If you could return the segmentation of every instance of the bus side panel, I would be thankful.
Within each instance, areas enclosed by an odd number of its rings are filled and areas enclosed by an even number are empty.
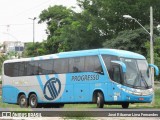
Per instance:
[[[12,86],[6,85],[7,86],[3,86],[2,89],[2,101],[8,103],[17,103],[17,98],[19,91],[17,88]]]
[[[106,97],[107,93],[107,78],[105,74],[100,74],[92,72],[83,72],[79,73],[76,73],[68,75],[68,81],[69,79],[74,86],[74,102],[82,102],[80,103],[87,102],[92,102],[93,94],[95,90],[101,90]]]
[[[121,88],[121,85],[115,82],[111,81],[108,83],[108,102],[121,102],[122,100],[122,92],[120,88]]]
[[[95,91],[99,91],[103,93],[105,102],[108,98],[107,91],[107,83],[103,82],[96,82],[98,83],[94,83],[90,85],[91,92],[90,93],[92,96],[92,98]]]
[[[90,90],[90,84],[84,83],[85,84],[80,84],[78,83],[74,85],[74,92],[75,102],[91,102],[91,98],[90,100],[91,96],[90,98],[91,95],[89,94]]]
[[[73,93],[74,90],[72,89],[74,88],[73,85],[74,84],[67,84],[62,86],[66,87],[65,88],[65,89],[61,97],[61,102],[74,102],[74,98]]]
[[[66,84],[66,75],[64,74],[57,74],[53,75],[44,75],[36,76],[36,81],[38,82],[34,85],[35,87],[30,88],[30,90],[35,91],[37,91],[38,95],[39,95],[38,100],[39,103],[54,103],[58,102],[57,103],[61,102],[61,99],[64,99],[63,94],[65,92]],[[31,83],[32,85],[30,86],[33,86],[33,84]],[[70,89],[72,89],[71,87]],[[67,95],[66,97],[68,97]]]

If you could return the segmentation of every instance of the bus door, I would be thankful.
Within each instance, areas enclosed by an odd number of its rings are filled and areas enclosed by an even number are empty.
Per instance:
[[[109,99],[109,101],[121,101],[122,96],[121,93],[121,77],[122,79],[121,74],[121,70],[120,65],[116,65],[114,63],[112,66],[111,73],[112,73],[110,77],[111,77],[111,82],[108,89]]]

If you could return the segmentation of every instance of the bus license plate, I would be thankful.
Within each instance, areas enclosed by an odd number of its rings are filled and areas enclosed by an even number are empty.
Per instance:
[[[139,100],[144,100],[144,98],[139,98]]]

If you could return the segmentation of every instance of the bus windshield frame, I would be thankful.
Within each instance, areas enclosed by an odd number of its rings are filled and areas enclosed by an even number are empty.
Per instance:
[[[147,61],[145,59],[141,59],[125,58],[120,58],[120,61],[124,62],[126,66],[127,69],[125,75],[123,82],[124,85],[135,88],[142,88],[147,89],[152,87],[152,82],[149,75],[150,72]]]

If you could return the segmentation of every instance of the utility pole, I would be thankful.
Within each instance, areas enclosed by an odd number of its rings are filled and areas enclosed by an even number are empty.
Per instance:
[[[35,23],[36,17],[32,18],[28,18],[32,20],[33,20],[33,44],[34,46],[35,38]]]
[[[7,29],[7,33],[9,33],[10,25],[6,25]],[[9,40],[9,35],[7,38],[8,42]]]
[[[154,55],[153,42],[153,10],[151,5],[150,10],[150,63],[153,64],[154,64]],[[151,67],[151,73],[152,85],[153,91],[154,89],[154,68]],[[154,106],[155,100],[155,95],[153,94],[152,106],[153,104]]]
[[[31,19],[33,22],[33,53],[35,50],[35,44],[34,46],[35,38],[35,23],[36,17],[32,18],[28,18]]]

